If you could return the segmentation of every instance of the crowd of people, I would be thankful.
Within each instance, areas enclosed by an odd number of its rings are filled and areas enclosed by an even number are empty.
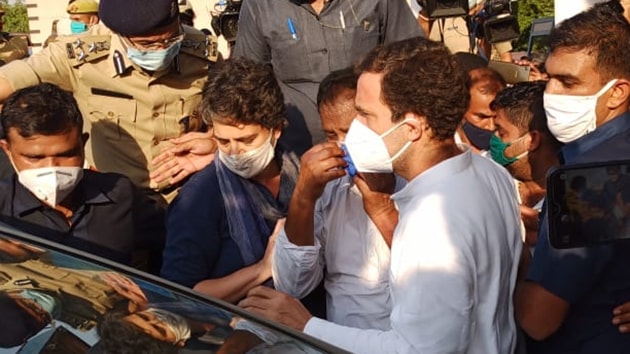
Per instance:
[[[622,2],[603,2],[559,24],[549,35],[549,55],[535,80],[510,85],[477,54],[452,52],[444,43],[426,38],[426,11],[415,15],[403,0],[244,0],[235,45],[229,58],[221,58],[214,37],[182,23],[177,0],[77,0],[68,5],[76,35],[53,37],[42,52],[0,67],[0,145],[8,158],[0,161],[0,222],[34,235],[147,271],[204,294],[236,305],[353,353],[627,353],[630,347],[630,244],[622,242],[572,249],[555,249],[549,241],[546,173],[554,167],[625,159],[630,150],[630,64],[625,59],[630,30]],[[113,352],[139,344],[125,330],[146,331],[142,318],[161,315],[146,302],[107,316],[98,332],[108,337],[105,349]],[[627,176],[612,168],[602,192],[620,208],[628,208]],[[577,176],[571,181],[566,200],[576,218],[586,219],[586,185]],[[251,333],[246,342],[252,346],[274,340],[261,328],[237,323],[236,329]],[[615,211],[602,205],[595,229],[607,230]],[[171,335],[157,338],[176,351],[182,338]],[[614,224],[613,233],[627,226]]]

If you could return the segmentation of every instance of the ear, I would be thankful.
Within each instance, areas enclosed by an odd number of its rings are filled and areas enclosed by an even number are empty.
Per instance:
[[[540,148],[542,136],[540,132],[536,130],[533,130],[529,132],[529,143],[528,150],[530,153],[535,151],[539,149]]]
[[[419,140],[422,136],[425,130],[426,122],[424,117],[413,114],[407,114],[405,117],[406,123],[409,127],[407,135],[407,139],[412,142]]]
[[[2,149],[7,155],[10,159],[10,149],[9,142],[5,139],[0,139],[0,146]]]
[[[282,123],[277,126],[273,128],[273,139],[274,141],[278,141],[278,140],[282,134],[282,132],[284,125],[283,123]]]
[[[84,148],[89,138],[89,133],[85,132],[86,133],[82,133],[81,138],[82,140],[82,144]]]
[[[627,105],[630,98],[630,81],[623,79],[618,79],[613,87],[609,98],[607,102],[607,107],[614,110],[625,104]]]

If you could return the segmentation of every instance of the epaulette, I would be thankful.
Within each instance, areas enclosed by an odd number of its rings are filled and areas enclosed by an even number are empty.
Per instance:
[[[193,34],[187,33],[186,36],[182,42],[180,51],[190,55],[214,62],[216,62],[219,56],[218,45],[218,41],[216,36],[200,34]]]
[[[72,66],[78,66],[83,64],[103,57],[109,55],[111,36],[109,35],[94,35],[92,36],[84,36],[74,37],[72,40],[64,41],[63,46],[64,44],[67,56]]]

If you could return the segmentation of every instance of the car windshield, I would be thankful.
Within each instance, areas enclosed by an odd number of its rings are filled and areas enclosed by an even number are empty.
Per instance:
[[[178,285],[128,267],[7,228],[0,226],[0,353],[103,353],[114,352],[179,353],[240,353],[333,353],[341,350],[303,334],[269,322],[228,303],[200,295]]]

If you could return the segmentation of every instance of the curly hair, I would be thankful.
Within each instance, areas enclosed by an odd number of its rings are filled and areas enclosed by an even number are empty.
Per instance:
[[[244,58],[228,59],[210,71],[209,78],[204,87],[200,107],[201,114],[204,121],[211,126],[213,122],[232,125],[245,124],[258,124],[266,128],[271,129],[283,123],[285,119],[285,109],[284,98],[279,84],[274,75],[271,67]]]
[[[0,138],[7,136],[10,128],[15,128],[20,135],[26,138],[36,135],[52,135],[69,132],[76,127],[80,135],[83,127],[83,119],[76,101],[71,93],[67,92],[52,84],[45,83],[18,90],[9,96],[4,102],[0,116],[1,125]]]
[[[107,354],[174,354],[178,353],[178,347],[170,343],[158,340],[150,336],[123,318],[129,314],[127,310],[114,310],[105,314],[103,318],[98,324],[97,331],[100,338],[100,344],[103,352]]]
[[[469,93],[466,87],[466,78],[465,73],[444,45],[421,37],[417,37],[393,43],[383,47],[378,47],[371,52],[367,56],[357,67],[357,71],[383,74],[381,85],[381,99],[389,108],[392,112],[392,121],[396,122],[402,119],[406,113],[411,113],[426,117],[427,122],[437,139],[441,140],[452,138],[469,104]]]
[[[614,78],[623,78],[630,79],[630,63],[627,59],[627,46],[630,41],[630,25],[618,8],[612,5],[613,1],[594,5],[588,10],[578,14],[562,22],[552,30],[548,39],[551,53],[559,49],[574,51],[586,50],[588,54],[594,56],[602,82],[606,82]]]

